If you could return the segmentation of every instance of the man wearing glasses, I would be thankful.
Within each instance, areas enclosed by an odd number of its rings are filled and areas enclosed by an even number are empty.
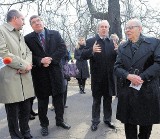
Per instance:
[[[49,132],[48,133],[49,120],[47,116],[48,106],[49,100],[49,96],[52,96],[55,109],[55,113],[56,125],[61,127],[65,129],[70,129],[70,125],[64,122],[63,116],[64,112],[63,97],[63,78],[61,66],[61,59],[65,56],[66,52],[66,45],[59,32],[54,30],[50,30],[44,27],[44,24],[40,17],[36,15],[34,15],[30,17],[30,24],[33,30],[34,31],[25,36],[25,40],[28,46],[32,52],[33,58],[33,67],[32,74],[34,87],[36,96],[38,100],[38,114],[40,122],[42,136],[47,136]]]
[[[124,123],[126,139],[149,139],[152,129],[152,125],[160,123],[160,97],[159,92],[160,94],[159,82],[160,62],[160,42],[157,38],[146,37],[142,35],[142,27],[141,22],[137,19],[132,19],[127,22],[126,26],[125,31],[128,41],[119,46],[118,50],[118,54],[114,68],[116,76],[122,81],[118,82],[120,87],[118,99],[117,112],[117,119]],[[139,129],[139,131],[136,130]]]

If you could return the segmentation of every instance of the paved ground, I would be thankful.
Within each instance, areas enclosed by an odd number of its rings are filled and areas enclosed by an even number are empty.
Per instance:
[[[113,97],[113,106],[112,104],[113,111],[113,115],[112,120],[115,124],[117,128],[117,131],[112,130],[110,129],[103,123],[102,118],[102,111],[101,114],[101,122],[97,131],[93,133],[90,129],[91,121],[91,110],[92,100],[90,88],[90,82],[87,83],[86,90],[87,94],[79,94],[78,91],[78,87],[76,81],[77,80],[72,79],[72,80],[69,84],[68,93],[68,97],[67,104],[69,107],[65,109],[64,120],[72,126],[70,130],[65,130],[60,127],[55,126],[55,118],[54,120],[55,115],[54,111],[50,111],[50,108],[48,111],[48,115],[50,122],[49,131],[49,135],[46,137],[42,137],[40,133],[40,129],[38,117],[34,120],[29,123],[30,124],[31,132],[35,139],[125,139],[124,132],[123,124],[122,124],[117,120],[115,118],[116,108],[117,102],[117,98]],[[0,104],[0,139],[10,139],[8,131],[8,129],[4,107],[4,105]],[[151,137],[150,139],[160,139],[160,125],[154,125]],[[34,104],[34,110],[37,111],[37,101],[35,101]]]

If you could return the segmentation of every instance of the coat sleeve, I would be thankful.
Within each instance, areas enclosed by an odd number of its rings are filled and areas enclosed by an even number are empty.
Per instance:
[[[80,60],[81,56],[81,51],[79,49],[75,49],[74,53],[74,57],[76,60]]]
[[[149,81],[158,76],[159,76],[160,68],[160,40],[157,40],[157,41],[153,54],[153,59],[154,59],[152,64],[151,62],[149,67],[148,65],[148,69],[147,67],[144,72],[141,74],[140,75],[143,80],[145,80]]]
[[[65,55],[67,51],[67,49],[65,43],[60,34],[57,30],[55,33],[55,40],[57,47],[56,45],[57,48],[55,52],[53,52],[51,56],[53,60],[51,61],[55,64],[60,63],[61,60]]]
[[[5,57],[10,57],[12,58],[12,62],[6,66],[12,67],[10,68],[25,70],[27,66],[27,65],[31,63],[31,58],[32,60],[31,55],[31,53],[29,49],[27,47],[27,55],[26,59],[23,59],[17,55],[14,55],[16,54],[10,52],[9,50],[9,46],[8,48],[7,43],[5,39],[5,36],[4,36],[2,31],[0,29],[0,57],[4,58]]]
[[[41,59],[42,61],[42,57],[37,56],[33,54],[32,53],[33,66],[36,66],[41,67],[42,66]],[[30,38],[31,40],[30,35],[27,35],[24,37],[25,41],[26,44],[29,49],[29,51],[33,51],[32,50],[30,42]]]

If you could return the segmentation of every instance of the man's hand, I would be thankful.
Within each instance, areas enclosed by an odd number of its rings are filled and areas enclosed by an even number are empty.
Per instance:
[[[48,64],[43,64],[44,67],[48,67],[50,65]]]
[[[41,63],[42,63],[44,67],[48,67],[52,60],[52,58],[50,57],[44,57],[43,59],[42,57]]]
[[[25,74],[29,72],[32,68],[32,65],[27,65],[26,69],[24,70],[21,69],[17,70],[17,74]]]
[[[43,59],[42,57],[41,63],[44,64],[50,64],[52,59],[51,57],[44,57]]]
[[[101,48],[99,44],[97,44],[97,41],[96,41],[93,46],[93,53],[97,53],[95,52],[100,53],[101,52]]]
[[[144,82],[141,78],[140,76],[133,74],[129,74],[127,77],[127,79],[131,81],[133,85],[134,84],[136,86],[140,85]]]
[[[24,70],[29,71],[32,69],[32,65],[30,64],[31,65],[27,65],[26,69]]]

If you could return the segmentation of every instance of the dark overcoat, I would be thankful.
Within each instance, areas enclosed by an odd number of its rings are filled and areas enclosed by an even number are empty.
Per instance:
[[[76,77],[76,78],[80,78],[85,79],[89,78],[89,69],[87,60],[83,60],[81,57],[82,49],[83,51],[84,46],[80,46],[80,48],[79,49],[75,49],[74,53],[74,57],[76,60],[76,65],[79,71],[79,73]]]
[[[148,125],[155,124],[160,122],[160,92],[159,83],[160,63],[160,47],[159,40],[152,38],[143,37],[139,46],[138,51],[137,49],[135,53],[132,57],[131,44],[132,43],[128,41],[121,46],[119,46],[117,59],[115,65],[114,70],[115,68],[115,73],[119,79],[119,84],[120,88],[119,92],[117,110],[117,119],[121,121],[123,123],[128,123],[138,125]],[[130,87],[129,88],[130,82],[130,81],[126,79],[129,73],[132,74],[138,74],[144,81],[139,91]]]
[[[66,46],[58,31],[53,30],[49,30],[45,28],[45,43],[46,41],[45,51],[44,51],[38,38],[38,34],[35,32],[33,32],[25,36],[25,39],[26,43],[32,52],[33,56],[33,65],[32,74],[34,87],[36,96],[39,98],[42,98],[47,97],[50,95],[54,95],[64,92],[62,91],[63,87],[63,79],[61,65],[61,61],[62,57],[66,54]],[[41,63],[41,59],[45,57],[52,57],[53,60],[49,66],[50,67],[43,67],[43,65]]]
[[[92,95],[96,97],[99,89],[103,86],[100,85],[103,84],[106,89],[105,93],[110,95],[110,96],[114,95],[115,91],[115,86],[114,82],[113,69],[116,58],[116,51],[114,50],[114,46],[113,41],[108,38],[107,38],[104,40],[101,39],[98,34],[96,36],[87,40],[86,41],[86,46],[83,50],[81,56],[84,59],[90,59],[90,65],[91,83]],[[102,50],[101,49],[101,53],[93,53],[93,46],[96,41],[100,46]],[[109,87],[106,87],[107,86]]]

